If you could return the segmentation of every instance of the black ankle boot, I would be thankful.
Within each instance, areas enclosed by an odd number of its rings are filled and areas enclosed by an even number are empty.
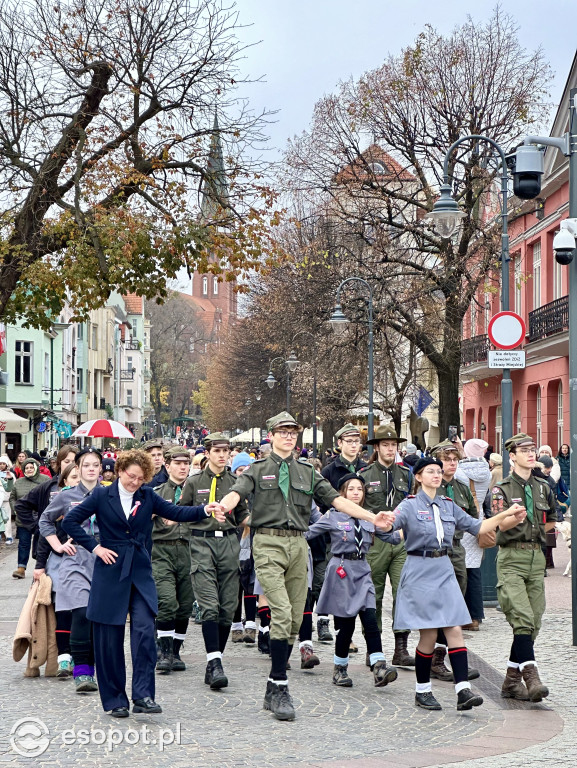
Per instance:
[[[173,639],[173,654],[172,671],[185,671],[186,667],[184,662],[180,656],[180,650],[182,646],[184,641],[181,639]]]
[[[173,637],[169,636],[166,636],[158,638],[158,643],[160,650],[160,656],[156,665],[156,671],[162,674],[170,674],[173,662]]]
[[[215,690],[229,686],[228,685],[228,680],[224,672],[220,658],[216,658],[208,662],[205,675],[205,684],[209,685],[211,689]]]

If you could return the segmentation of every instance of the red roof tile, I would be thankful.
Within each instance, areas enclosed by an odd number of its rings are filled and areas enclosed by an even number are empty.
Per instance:
[[[142,297],[135,294],[128,294],[123,297],[125,303],[126,309],[127,314],[134,314],[141,315],[143,312],[143,301]]]

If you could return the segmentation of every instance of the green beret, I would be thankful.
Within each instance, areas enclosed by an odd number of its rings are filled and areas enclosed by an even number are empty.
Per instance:
[[[297,423],[295,419],[288,412],[284,411],[267,420],[266,425],[267,431],[271,432],[275,429],[285,426],[290,426],[296,428],[299,432],[303,432],[303,427]]]

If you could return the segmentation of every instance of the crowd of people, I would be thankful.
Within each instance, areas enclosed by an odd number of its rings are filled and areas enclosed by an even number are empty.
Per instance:
[[[570,508],[569,446],[563,444],[557,456],[522,432],[507,441],[512,471],[503,478],[501,457],[482,439],[447,439],[423,452],[399,436],[391,425],[380,425],[364,446],[359,427],[348,422],[335,435],[335,448],[318,460],[296,446],[302,426],[286,411],[267,420],[267,439],[245,451],[235,449],[224,433],[203,431],[201,445],[171,444],[155,438],[120,454],[63,444],[53,461],[22,451],[13,467],[8,456],[0,456],[2,507],[0,532],[7,547],[18,538],[16,578],[25,578],[30,556],[35,560],[33,580],[51,593],[55,620],[51,630],[57,649],[57,678],[71,678],[79,694],[98,692],[104,710],[114,717],[130,716],[123,642],[129,617],[133,713],[161,713],[155,698],[155,676],[187,671],[181,653],[191,618],[200,624],[206,655],[205,684],[216,691],[230,685],[223,658],[229,641],[256,646],[271,662],[263,706],[281,720],[295,719],[287,674],[296,642],[301,669],[312,669],[321,662],[313,646],[313,614],[316,610],[318,641],[332,643],[331,616],[334,622],[333,684],[346,688],[354,686],[348,670],[358,616],[367,645],[366,664],[378,689],[398,680],[397,666],[416,670],[415,705],[426,710],[442,709],[432,690],[431,679],[454,681],[458,711],[480,706],[484,699],[470,687],[479,672],[469,666],[462,630],[479,631],[483,618],[481,563],[484,548],[497,544],[498,599],[514,634],[501,695],[520,700],[541,701],[549,692],[539,675],[534,648],[545,606],[544,577],[553,564],[556,525]],[[382,604],[388,575],[393,597],[392,634],[394,649],[390,665],[383,650]],[[409,651],[410,632],[419,633],[414,653]]]

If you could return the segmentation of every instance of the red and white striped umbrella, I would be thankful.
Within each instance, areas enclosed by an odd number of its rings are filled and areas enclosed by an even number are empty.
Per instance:
[[[72,437],[95,437],[134,438],[134,434],[121,423],[113,420],[103,419],[93,419],[82,424],[73,432]]]

